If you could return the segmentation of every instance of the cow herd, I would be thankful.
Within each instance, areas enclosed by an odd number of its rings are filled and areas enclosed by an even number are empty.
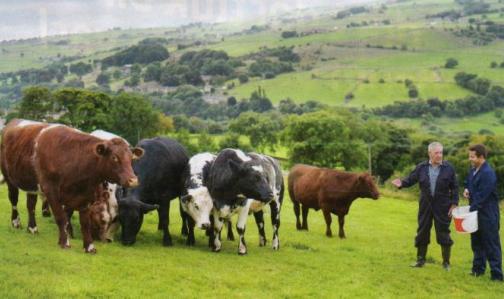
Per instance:
[[[233,239],[231,216],[237,214],[236,230],[239,238],[238,255],[247,254],[245,232],[248,215],[253,213],[259,233],[259,246],[265,246],[267,242],[264,219],[264,208],[269,205],[273,233],[271,243],[274,250],[280,249],[279,231],[280,215],[284,193],[284,181],[282,171],[278,161],[266,155],[254,153],[246,153],[238,149],[225,149],[216,154],[202,153],[190,157],[182,145],[171,139],[159,137],[141,140],[134,148],[121,137],[98,129],[90,134],[62,125],[16,119],[9,122],[3,131],[0,156],[1,170],[8,189],[8,196],[12,206],[11,223],[14,228],[21,228],[21,222],[17,206],[19,190],[27,192],[28,231],[35,234],[38,230],[35,217],[35,208],[38,194],[44,198],[43,215],[48,217],[47,203],[59,228],[58,244],[62,248],[69,248],[73,232],[70,220],[74,211],[78,210],[84,250],[88,253],[97,253],[92,240],[112,241],[116,232],[121,228],[120,239],[125,246],[134,244],[143,222],[144,214],[157,209],[159,218],[158,229],[163,231],[162,243],[166,246],[173,245],[169,229],[170,201],[179,197],[183,233],[187,235],[187,245],[195,245],[194,228],[205,230],[208,236],[208,245],[215,252],[221,251],[221,233],[223,226],[227,223],[228,239]],[[295,165],[288,175],[288,191],[294,206],[297,230],[308,229],[307,221],[308,209],[322,209],[327,226],[326,235],[331,236],[331,212],[339,217],[339,237],[344,238],[344,218],[354,200],[360,197],[377,199],[379,195],[377,188],[370,175],[346,172],[304,165]],[[302,210],[302,223],[298,220]]]

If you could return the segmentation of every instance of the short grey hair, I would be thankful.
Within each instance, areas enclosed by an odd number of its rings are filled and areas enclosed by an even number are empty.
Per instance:
[[[440,148],[443,149],[443,145],[439,142],[433,142],[428,145],[428,151],[430,152],[436,148]]]

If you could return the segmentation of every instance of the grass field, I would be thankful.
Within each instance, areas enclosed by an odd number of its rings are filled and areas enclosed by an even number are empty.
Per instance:
[[[32,236],[24,230],[14,230],[10,225],[10,206],[8,202],[6,189],[3,185],[0,189],[0,292],[3,298],[105,297],[132,298],[144,297],[209,298],[381,298],[400,297],[423,298],[501,298],[504,287],[490,281],[488,275],[480,278],[469,277],[472,256],[467,235],[455,235],[451,271],[445,272],[441,266],[440,248],[437,244],[430,246],[427,266],[422,269],[413,269],[407,266],[414,260],[413,238],[415,234],[417,206],[415,201],[394,199],[394,192],[376,201],[361,198],[355,202],[346,221],[347,240],[324,237],[325,225],[321,213],[310,211],[308,232],[295,231],[295,220],[288,196],[282,209],[281,248],[278,253],[268,247],[258,248],[257,230],[251,216],[246,234],[249,250],[248,256],[237,256],[237,242],[224,241],[222,253],[209,252],[203,232],[197,231],[197,245],[188,249],[180,235],[180,222],[176,201],[172,202],[170,229],[174,238],[174,247],[166,248],[161,246],[161,233],[157,231],[157,217],[154,213],[147,216],[136,244],[131,247],[125,247],[116,242],[108,244],[97,243],[98,254],[93,256],[82,253],[80,236],[73,240],[71,250],[61,250],[56,244],[57,237],[56,226],[51,218],[41,218],[38,208],[37,213],[40,233]],[[26,226],[25,198],[19,204],[23,222]],[[267,221],[267,232],[270,241],[271,226]],[[73,222],[76,227],[78,221],[74,217]],[[337,229],[333,221],[333,232]]]

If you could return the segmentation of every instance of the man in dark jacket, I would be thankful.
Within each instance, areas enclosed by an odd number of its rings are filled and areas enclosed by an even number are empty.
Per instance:
[[[501,245],[499,234],[500,216],[497,191],[496,186],[497,179],[494,171],[486,161],[487,152],[485,146],[481,144],[477,144],[469,147],[469,158],[472,167],[469,172],[466,182],[466,188],[464,191],[464,196],[469,198],[470,207],[470,211],[478,211],[478,231],[471,234],[471,245],[474,255],[471,275],[476,276],[480,276],[484,274],[487,260],[491,269],[491,279],[497,281],[503,281]]]
[[[415,267],[423,267],[426,261],[427,248],[430,241],[430,233],[433,220],[435,228],[437,242],[441,245],[444,269],[449,270],[450,262],[450,252],[453,241],[450,237],[450,232],[449,227],[451,219],[451,212],[458,204],[458,186],[454,168],[447,162],[443,160],[443,146],[438,142],[432,142],[428,147],[429,161],[425,161],[417,165],[407,178],[393,180],[392,184],[399,188],[412,186],[418,182],[421,192],[419,205],[417,234],[415,240],[415,245],[417,248],[417,261],[410,266]]]

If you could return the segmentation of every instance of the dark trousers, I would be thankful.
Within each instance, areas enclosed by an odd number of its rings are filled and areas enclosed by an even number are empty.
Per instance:
[[[415,247],[427,246],[430,242],[430,233],[433,221],[434,223],[437,243],[443,246],[449,246],[453,245],[453,241],[450,237],[450,232],[449,227],[451,219],[448,215],[449,203],[442,203],[434,202],[428,199],[422,198],[419,205],[418,224],[417,234],[415,238]]]
[[[486,262],[488,261],[491,271],[492,278],[503,279],[502,266],[502,256],[499,232],[499,226],[497,221],[495,221],[484,219],[478,219],[478,231],[471,234],[471,245],[474,255],[472,272],[484,274],[486,267]]]

